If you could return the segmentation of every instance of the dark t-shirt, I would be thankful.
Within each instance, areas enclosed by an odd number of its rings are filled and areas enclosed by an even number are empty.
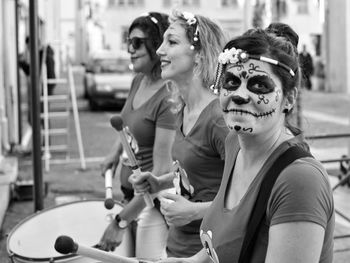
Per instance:
[[[123,120],[123,124],[128,127],[130,132],[136,140],[139,149],[136,154],[136,158],[142,171],[151,171],[153,167],[153,149],[156,132],[157,127],[171,130],[175,130],[176,124],[176,114],[173,110],[175,106],[171,99],[171,92],[165,84],[148,100],[135,110],[132,105],[136,93],[144,76],[143,74],[138,74],[134,79],[132,83],[128,98],[121,113],[121,116]],[[122,173],[121,177],[128,177],[128,173]],[[121,182],[127,182],[127,178],[121,178]]]
[[[202,111],[196,123],[188,134],[184,135],[182,131],[183,115],[183,110],[178,114],[178,126],[172,152],[173,159],[178,160],[181,166],[187,173],[190,183],[194,189],[194,193],[190,201],[197,202],[204,202],[213,200],[219,188],[221,181],[223,172],[225,155],[224,144],[228,129],[223,118],[218,99],[215,99]],[[196,220],[186,225],[179,227],[170,226],[167,247],[168,256],[184,257],[193,255],[201,249],[201,243],[199,237],[199,227],[202,220]]]
[[[296,160],[282,171],[273,187],[267,206],[265,222],[258,234],[251,263],[260,263],[265,262],[268,243],[268,234],[270,226],[282,223],[303,221],[312,222],[321,225],[325,230],[325,234],[320,263],[331,263],[333,255],[333,234],[335,221],[334,214],[334,206],[332,194],[328,179],[328,175],[322,166],[317,160],[308,157]],[[229,262],[238,262],[240,252],[250,214],[256,199],[262,179],[269,168],[277,157],[291,146],[297,144],[302,147],[306,146],[297,137],[281,144],[273,153],[248,188],[246,193],[238,205],[231,209],[224,208],[224,202],[225,196],[236,158],[237,151],[229,151],[226,147],[226,161],[224,175],[220,189],[212,205],[203,220],[201,227],[201,240],[214,261],[222,263]],[[226,145],[230,147],[232,138],[228,135]]]

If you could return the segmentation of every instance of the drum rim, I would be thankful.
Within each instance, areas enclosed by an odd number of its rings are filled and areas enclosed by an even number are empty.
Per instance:
[[[77,257],[81,257],[80,255],[72,253],[71,254],[53,257],[39,258],[33,258],[24,256],[17,254],[10,249],[9,246],[9,242],[10,238],[12,235],[19,227],[32,218],[39,215],[40,214],[57,208],[69,205],[79,203],[90,202],[94,202],[98,201],[100,202],[104,202],[104,199],[98,198],[94,199],[90,199],[73,201],[61,204],[44,209],[40,211],[38,211],[27,217],[23,219],[18,223],[11,230],[7,235],[6,244],[6,248],[9,258],[11,258],[15,256],[20,259],[31,261],[36,260],[37,262],[44,261],[53,260],[51,259],[59,260]],[[114,202],[122,207],[124,207],[124,205],[119,201],[114,200]]]

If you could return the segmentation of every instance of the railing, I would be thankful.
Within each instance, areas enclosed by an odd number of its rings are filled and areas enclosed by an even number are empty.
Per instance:
[[[350,133],[340,133],[338,134],[324,134],[305,136],[305,139],[308,140],[331,139],[338,139],[350,137]],[[332,187],[332,192],[340,186],[347,184],[350,186],[350,166],[349,166],[344,169],[340,169],[339,181],[337,184]],[[321,160],[322,163],[343,162],[350,162],[350,157],[346,156],[343,156],[340,158]],[[337,214],[345,220],[350,223],[350,217],[349,217],[342,212],[337,209],[335,209],[336,214]],[[338,235],[334,236],[334,239],[349,238],[350,238],[350,234],[345,234],[343,235]],[[350,148],[350,143],[349,146]]]
[[[305,139],[307,140],[311,140],[330,139],[337,139],[350,137],[350,133],[340,133],[338,134],[328,134],[310,135],[305,135]],[[341,162],[344,161],[350,161],[350,157],[346,156],[346,157],[337,158],[333,159],[319,160],[323,163]]]

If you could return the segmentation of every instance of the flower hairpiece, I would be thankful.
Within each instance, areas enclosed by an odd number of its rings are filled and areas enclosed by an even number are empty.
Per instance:
[[[225,49],[218,57],[218,62],[223,65],[227,64],[229,63],[234,64],[239,62],[244,63],[250,59],[258,60],[272,64],[280,67],[288,71],[293,78],[295,76],[295,72],[289,67],[285,64],[277,60],[262,56],[252,55],[248,54],[247,52],[240,49],[235,49],[237,48],[233,47],[230,49]]]
[[[210,89],[214,94],[218,94],[219,92],[219,84],[221,76],[223,72],[224,65],[229,64],[244,63],[251,59],[262,61],[282,68],[287,71],[293,78],[295,75],[295,73],[290,67],[283,63],[274,59],[262,56],[252,55],[248,54],[247,52],[240,49],[235,49],[237,48],[233,47],[230,49],[226,49],[221,53],[219,54],[218,59],[218,63],[216,73],[216,77],[215,84],[211,85]]]
[[[183,13],[182,11],[182,16],[186,21],[187,25],[192,26],[196,27],[195,28],[193,36],[193,42],[191,46],[190,47],[191,50],[194,50],[195,48],[195,46],[199,40],[199,33],[198,26],[198,22],[194,14],[193,14],[189,12],[184,11]]]
[[[188,25],[192,25],[197,23],[197,19],[195,18],[194,14],[193,14],[189,12],[184,11],[183,13],[182,11],[182,15],[186,21],[186,22]]]
[[[218,62],[221,64],[225,64],[229,63],[234,64],[238,62],[244,62],[248,60],[249,59],[248,54],[240,49],[237,49],[233,47],[234,48],[229,49],[225,49],[218,57]]]

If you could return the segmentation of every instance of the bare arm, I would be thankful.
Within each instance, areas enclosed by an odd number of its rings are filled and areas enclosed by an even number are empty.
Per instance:
[[[152,173],[157,176],[159,176],[169,172],[171,170],[172,164],[172,160],[171,151],[172,147],[175,137],[175,132],[176,131],[162,128],[156,128],[155,140],[153,150],[153,168]]]
[[[309,222],[295,222],[291,223],[285,223],[272,226],[269,231],[269,241],[265,263],[275,263],[279,262],[290,263],[318,263],[320,258],[323,241],[325,232],[323,227],[315,223]]]
[[[109,154],[106,156],[101,164],[101,171],[103,176],[106,171],[106,170],[111,168],[114,176],[116,168],[118,165],[120,156],[122,153],[123,149],[119,136],[118,136],[116,141]]]

